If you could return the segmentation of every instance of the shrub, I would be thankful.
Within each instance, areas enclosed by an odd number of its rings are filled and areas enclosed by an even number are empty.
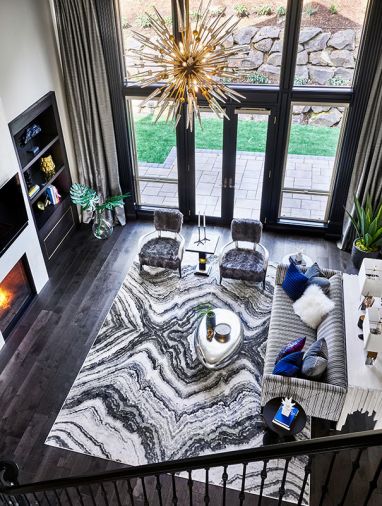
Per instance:
[[[170,16],[165,16],[164,19],[166,25],[171,26],[172,24],[172,17]]]
[[[220,6],[211,6],[209,10],[212,17],[217,17],[224,12],[224,7]]]
[[[148,15],[146,14],[141,14],[137,16],[136,21],[138,25],[139,26],[146,29],[151,27],[151,21]]]
[[[339,77],[333,77],[329,79],[328,83],[332,86],[350,86],[351,82],[350,80]]]
[[[318,9],[313,7],[313,5],[307,5],[304,10],[305,14],[306,14],[310,17],[317,13]]]
[[[235,4],[234,6],[234,10],[239,18],[248,17],[249,17],[250,13],[249,9],[248,8],[245,4],[243,4],[239,3],[241,4]]]
[[[329,8],[329,13],[333,15],[338,14],[338,6],[337,8],[336,4],[331,4]]]
[[[295,76],[294,81],[294,85],[298,86],[302,86],[307,84],[308,82],[308,78],[298,77],[300,76]]]
[[[248,81],[249,82],[253,84],[267,84],[270,82],[269,81],[268,77],[263,74],[262,74],[259,72],[254,72],[250,74],[247,79]]]
[[[192,21],[197,21],[200,17],[200,13],[198,16],[198,11],[193,10],[193,11],[190,12],[190,17]]]
[[[122,29],[128,29],[130,26],[126,17],[124,15],[121,20],[121,23]]]
[[[286,10],[284,6],[279,6],[278,8],[277,6],[276,12],[277,16],[281,17],[286,15]]]
[[[257,11],[256,11],[259,16],[270,15],[271,15],[273,11],[272,6],[268,5],[263,5],[258,8]]]

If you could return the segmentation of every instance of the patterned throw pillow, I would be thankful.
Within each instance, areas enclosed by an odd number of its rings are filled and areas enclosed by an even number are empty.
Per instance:
[[[307,286],[314,284],[318,286],[322,289],[325,294],[329,294],[330,288],[330,282],[329,280],[322,271],[316,262],[311,266],[309,267],[305,273],[305,275],[308,279]]]
[[[304,355],[303,359],[302,368],[302,374],[306,377],[310,379],[316,379],[320,378],[327,368],[328,362],[328,349],[326,340],[322,338],[313,343],[308,349]]]
[[[304,354],[303,352],[299,351],[300,352],[295,352],[285,356],[278,362],[276,364],[273,370],[273,374],[284,376],[292,377],[296,377],[300,373]]]
[[[275,363],[279,362],[285,356],[295,352],[301,351],[304,347],[306,341],[306,337],[300,337],[302,338],[298,338],[295,340],[290,342],[285,346],[281,349],[277,356]]]
[[[301,297],[307,285],[308,279],[298,268],[294,263],[290,263],[289,267],[287,271],[283,282],[282,287],[289,297],[294,301],[295,301]]]

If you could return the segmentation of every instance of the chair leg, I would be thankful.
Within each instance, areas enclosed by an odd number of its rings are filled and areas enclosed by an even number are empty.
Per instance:
[[[220,274],[219,285],[221,285],[222,281],[222,277]]]
[[[139,271],[142,272],[143,270],[143,266],[140,262]]]
[[[182,273],[181,266],[180,264],[178,268],[179,272],[179,277],[182,278]]]
[[[263,282],[263,289],[265,290],[266,285],[266,281],[264,277]]]

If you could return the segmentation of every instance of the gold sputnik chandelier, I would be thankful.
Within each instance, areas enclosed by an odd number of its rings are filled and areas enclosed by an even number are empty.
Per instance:
[[[155,83],[165,83],[153,91],[142,103],[142,107],[152,99],[158,97],[157,115],[156,121],[166,112],[166,121],[174,119],[177,124],[181,116],[182,106],[186,103],[186,128],[192,129],[195,116],[201,122],[198,96],[206,101],[211,110],[221,117],[226,115],[222,106],[229,98],[238,102],[244,97],[224,84],[224,80],[228,81],[239,76],[238,68],[229,66],[229,61],[239,57],[246,46],[234,46],[228,49],[224,44],[240,21],[232,16],[224,20],[225,9],[214,16],[210,8],[211,0],[207,4],[204,9],[202,0],[197,11],[194,15],[195,20],[192,24],[190,20],[189,0],[176,0],[177,25],[179,32],[178,37],[171,34],[164,19],[154,6],[154,14],[146,13],[157,38],[150,38],[133,30],[133,37],[144,47],[131,50],[134,60],[133,68],[141,69],[133,78],[139,82],[142,88]]]

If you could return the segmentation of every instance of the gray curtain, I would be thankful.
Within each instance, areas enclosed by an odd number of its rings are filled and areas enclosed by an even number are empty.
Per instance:
[[[121,193],[118,170],[118,164],[108,83],[96,9],[95,0],[54,0],[64,79],[69,112],[73,135],[75,153],[78,169],[80,182],[91,187],[101,194],[103,198]],[[121,224],[125,224],[124,208],[116,208],[116,217]],[[84,221],[88,221],[91,217],[83,216]]]
[[[358,197],[361,203],[365,205],[366,197],[369,193],[374,206],[378,205],[382,197],[382,57],[381,55],[374,80],[372,90],[369,99],[364,122],[358,146],[350,188],[347,200],[346,209],[354,216],[354,194]],[[341,249],[349,249],[355,237],[353,228],[347,214],[344,221]]]

